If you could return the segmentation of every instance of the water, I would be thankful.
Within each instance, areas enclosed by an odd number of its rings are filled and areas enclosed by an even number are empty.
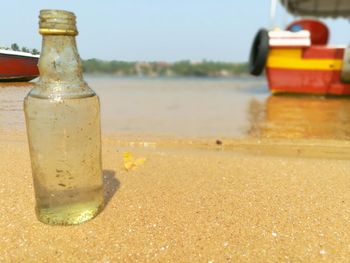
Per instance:
[[[31,154],[33,177],[36,199],[36,207],[37,215],[40,221],[51,224],[77,224],[92,218],[102,209],[103,201],[103,189],[100,144],[101,144],[100,133],[99,102],[97,96],[60,100],[49,100],[28,96],[25,101],[28,134],[30,139],[29,146]]]
[[[168,79],[160,78],[156,79],[144,78],[139,79],[135,78],[111,78],[101,77],[99,78],[86,78],[90,85],[100,95],[102,108],[102,126],[105,134],[117,132],[128,134],[164,135],[171,137],[214,137],[218,136],[239,137],[245,136],[246,132],[249,127],[249,118],[247,108],[251,100],[263,101],[269,95],[264,80],[251,78],[211,79],[180,78]]]
[[[301,139],[327,139],[350,140],[350,99],[337,97],[327,98],[319,96],[274,96],[269,93],[265,80],[252,78],[212,79],[156,79],[101,77],[86,76],[88,83],[99,95],[101,102],[101,114],[102,130],[105,135],[111,134],[164,135],[174,137],[200,137],[258,138]],[[0,132],[25,131],[22,104],[23,98],[31,87],[11,83],[7,84],[2,83],[0,89]]]
[[[332,97],[328,98],[317,96],[303,96],[291,95],[281,96],[270,96],[262,102],[255,102],[250,104],[251,120],[250,129],[248,133],[250,136],[263,138],[294,139],[319,139],[346,140],[350,139],[350,97]]]

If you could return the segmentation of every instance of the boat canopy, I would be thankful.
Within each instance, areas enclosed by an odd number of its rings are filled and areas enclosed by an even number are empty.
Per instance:
[[[323,17],[343,17],[350,18],[350,0],[281,0],[282,4],[286,7],[289,12],[296,15],[308,16]]]

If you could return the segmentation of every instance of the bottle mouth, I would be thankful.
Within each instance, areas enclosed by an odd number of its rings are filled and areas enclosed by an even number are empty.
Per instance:
[[[76,17],[74,13],[69,11],[61,10],[41,10],[39,17],[39,33],[43,35],[65,35],[74,36],[78,35],[78,31],[76,25]]]

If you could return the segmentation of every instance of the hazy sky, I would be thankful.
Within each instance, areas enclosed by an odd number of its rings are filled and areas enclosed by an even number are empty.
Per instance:
[[[126,60],[157,60],[172,61],[184,59],[199,60],[204,59],[230,61],[246,61],[248,56],[253,36],[260,27],[268,27],[272,25],[269,16],[270,0],[118,0],[49,0],[37,0],[33,1],[21,0],[11,0],[1,2],[0,31],[0,44],[8,46],[15,42],[22,46],[41,49],[41,36],[37,33],[39,9],[63,9],[75,12],[78,19],[78,29],[80,33],[78,37],[78,48],[83,59],[91,58]],[[331,43],[348,44],[350,40],[350,23],[346,20],[340,19],[338,20],[325,20],[331,29]],[[275,24],[281,26],[288,22],[292,21],[292,17],[279,8]]]

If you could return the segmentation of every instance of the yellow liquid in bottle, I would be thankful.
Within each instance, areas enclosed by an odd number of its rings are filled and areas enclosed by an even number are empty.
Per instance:
[[[79,224],[94,217],[103,208],[103,182],[101,162],[101,150],[99,100],[96,95],[88,97],[57,99],[38,98],[29,94],[25,100],[25,109],[34,183],[36,202],[36,211],[38,219],[44,223],[65,225],[70,224]]]

